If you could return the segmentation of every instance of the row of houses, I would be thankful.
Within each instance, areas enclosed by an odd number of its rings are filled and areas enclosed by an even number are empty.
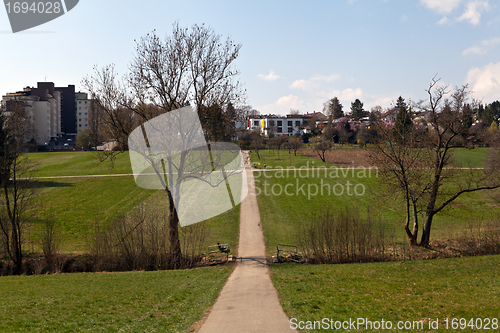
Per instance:
[[[74,84],[66,87],[56,87],[53,82],[38,82],[36,87],[26,87],[21,91],[6,94],[2,96],[1,107],[2,114],[9,116],[13,112],[24,110],[28,120],[27,129],[27,140],[42,145],[64,140],[74,140],[79,131],[87,129],[89,125],[89,121],[92,111],[91,102],[88,98],[87,94],[82,92],[76,92]]]

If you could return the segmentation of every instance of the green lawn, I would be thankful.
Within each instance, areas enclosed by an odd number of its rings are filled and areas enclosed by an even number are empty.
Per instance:
[[[332,164],[322,162],[319,157],[313,158],[299,154],[295,155],[292,150],[290,154],[287,149],[275,150],[277,149],[264,149],[259,151],[260,159],[254,151],[250,151],[250,155],[253,163],[260,163],[260,168],[263,168],[264,163],[269,168],[283,167],[284,168],[291,166],[298,167],[308,167],[331,166]],[[453,159],[457,164],[463,167],[482,168],[484,165],[489,148],[483,148],[479,147],[474,149],[460,148],[456,148],[452,149]],[[359,147],[356,145],[336,145],[334,149],[342,149],[346,150],[351,149],[364,149]]]
[[[483,148],[479,147],[479,148],[470,149],[464,148],[456,148],[452,150],[454,159],[460,166],[465,167],[481,168],[484,167],[485,161],[487,154],[489,148]]]
[[[0,292],[0,332],[140,332],[150,331],[173,332],[189,332],[193,324],[199,320],[215,300],[233,268],[230,264],[225,266],[173,271],[110,273],[84,273],[1,277]],[[129,214],[138,204],[146,202],[148,206],[168,209],[165,191],[142,189],[135,184],[133,176],[116,176],[112,177],[80,177],[37,179],[40,189],[35,208],[37,218],[41,219],[53,217],[56,222],[56,232],[61,241],[60,253],[83,253],[89,251],[87,240],[91,237],[93,223],[98,220],[106,225],[120,214]],[[110,171],[107,164],[101,164],[91,152],[70,152],[66,153],[46,153],[28,154],[29,158],[38,163],[37,177],[47,177],[131,173],[127,154],[121,154],[117,159],[114,170]],[[233,209],[201,223],[206,226],[206,245],[214,245],[218,241],[229,244],[232,254],[237,255],[237,248],[239,229],[239,205]],[[40,251],[36,223],[26,234],[25,252]]]
[[[37,216],[42,219],[53,216],[57,224],[57,231],[61,238],[61,252],[84,252],[88,250],[87,241],[92,230],[92,226],[97,222],[105,225],[114,219],[120,214],[127,214],[135,207],[142,202],[146,202],[150,208],[161,207],[168,210],[168,202],[165,192],[160,190],[149,190],[141,188],[136,185],[132,176],[122,177],[72,178],[38,180],[42,187],[41,194],[37,197],[40,207],[37,211]],[[208,240],[211,246],[219,240],[225,243],[230,243],[234,248],[237,244],[239,225],[239,204],[236,208],[203,222],[207,226]],[[37,250],[36,231],[32,235],[33,247]]]
[[[315,170],[283,170],[271,171],[255,170],[254,174],[262,223],[266,239],[267,253],[270,255],[275,253],[275,248],[277,243],[296,245],[303,230],[303,225],[316,219],[327,210],[334,212],[344,210],[346,206],[365,214],[369,214],[377,220],[382,221],[386,229],[397,244],[406,244],[406,238],[404,230],[405,215],[403,203],[384,186],[382,176],[378,175],[376,169],[363,168],[359,169],[347,168],[342,169],[330,164],[326,164],[326,170],[319,165],[314,165]],[[463,236],[470,224],[491,219],[498,219],[499,203],[490,196],[493,192],[475,192],[461,196],[445,209],[435,216],[431,232],[431,240],[436,239],[453,238]],[[302,157],[298,157],[291,164],[300,167]],[[420,221],[422,229],[423,216]]]
[[[41,187],[40,193],[37,197],[36,216],[41,219],[53,217],[57,224],[57,231],[61,239],[60,251],[65,252],[83,252],[88,251],[87,241],[92,230],[92,225],[98,221],[102,224],[106,224],[116,219],[119,214],[128,214],[140,203],[145,202],[151,207],[158,207],[168,209],[168,201],[164,191],[143,189],[137,186],[132,176],[115,176],[111,177],[79,177],[42,179],[36,180]],[[100,163],[94,152],[58,152],[54,153],[38,153],[28,154],[29,158],[38,163],[36,177],[49,177],[81,175],[131,174],[128,153],[119,154],[115,163],[115,168],[110,172],[108,162]],[[224,243],[229,243],[232,248],[236,250],[239,228],[239,205],[236,208],[203,222],[207,227],[207,245],[216,244],[219,240]],[[28,235],[27,239],[30,243],[26,249],[40,251],[35,224],[34,232]]]
[[[29,276],[2,277],[0,285],[0,331],[5,332],[188,332],[191,325],[200,319],[208,307],[212,305],[233,268],[230,264],[226,266],[173,271],[110,273],[83,273]]]
[[[282,306],[289,317],[301,321],[320,321],[325,318],[341,321],[362,318],[372,321],[392,321],[395,330],[397,321],[422,321],[425,329],[403,330],[406,331],[429,331],[429,317],[433,320],[439,317],[439,332],[450,332],[455,331],[466,332],[482,330],[471,330],[469,326],[463,330],[452,329],[451,325],[453,318],[464,318],[468,321],[473,318],[486,318],[500,320],[500,255],[491,256],[397,262],[336,265],[314,265],[280,264],[271,266],[271,277],[278,292]],[[352,331],[384,331],[366,329],[366,325]],[[493,326],[491,322],[489,331],[498,331],[500,326]],[[319,332],[325,330],[313,329],[303,332]],[[445,318],[448,318],[449,328],[445,329]]]
[[[442,329],[447,318],[479,318],[498,318],[500,298],[499,256],[341,265],[271,265],[271,276],[287,316],[303,321],[330,318],[337,320],[364,318],[371,320],[406,320],[415,321],[439,318]],[[61,274],[42,276],[1,277],[0,290],[0,332],[40,331],[44,332],[107,331],[137,332],[152,331],[185,332],[213,303],[232,270],[231,266],[177,271],[80,274]],[[402,209],[397,203],[388,201],[375,174],[360,174],[358,170],[346,172],[313,159],[291,154],[284,150],[274,157],[265,155],[263,161],[269,168],[279,166],[312,167],[327,166],[327,177],[322,168],[318,174],[302,172],[255,171],[256,183],[260,194],[258,198],[268,255],[274,254],[276,243],[296,244],[302,224],[317,218],[324,209],[339,210],[348,205],[382,219],[388,228],[393,228],[397,239],[404,243]],[[64,251],[85,252],[85,240],[96,217],[109,222],[120,213],[129,213],[139,202],[146,201],[151,205],[164,205],[163,192],[138,188],[131,176],[119,177],[46,179],[38,180],[42,186],[40,217],[55,216],[62,235]],[[498,204],[486,195],[475,193],[458,200],[456,205],[436,218],[431,237],[446,237],[452,232],[463,232],[468,220],[498,210]],[[40,162],[38,176],[108,174],[108,167],[97,162],[91,152],[29,154],[31,158]],[[233,250],[238,240],[239,206],[206,222],[210,233],[210,242],[228,242]],[[121,154],[112,173],[130,173],[127,155]],[[330,184],[331,195],[320,194],[321,187]],[[277,194],[280,188],[294,195]]]
[[[32,153],[27,154],[28,158],[32,161],[37,164],[36,171],[33,176],[38,177],[70,176],[83,175],[114,174],[132,174],[128,152],[118,154],[114,163],[114,166],[111,170],[111,165],[108,161],[100,162],[96,152],[90,152],[84,151],[80,152],[77,151],[73,152],[54,152]]]
[[[259,150],[260,159],[257,155],[255,151],[251,151],[250,154],[253,166],[258,168],[263,169],[265,164],[268,169],[276,168],[299,167],[307,168],[320,167],[324,166],[328,167],[333,164],[322,162],[319,158],[317,159],[305,156],[298,153],[295,155],[293,151],[290,152],[286,149],[280,149],[279,151],[276,149]]]

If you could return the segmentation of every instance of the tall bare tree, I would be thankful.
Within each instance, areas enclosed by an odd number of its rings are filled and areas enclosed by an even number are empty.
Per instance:
[[[453,159],[453,148],[463,147],[462,129],[463,113],[469,103],[470,93],[467,86],[458,87],[452,92],[448,86],[444,86],[439,83],[439,79],[433,78],[426,90],[429,98],[418,103],[417,107],[428,114],[428,120],[424,122],[423,127],[403,126],[397,130],[382,122],[379,123],[379,133],[381,141],[376,150],[379,155],[379,160],[388,180],[403,194],[406,206],[406,219],[405,228],[410,244],[417,245],[418,219],[418,213],[420,209],[424,212],[424,221],[420,245],[425,246],[429,245],[432,223],[435,215],[439,213],[461,195],[468,193],[483,190],[500,188],[500,166],[496,158],[489,158],[486,167],[478,170],[459,163]],[[413,213],[414,221],[413,230],[409,230],[410,216],[410,209]],[[496,150],[491,149],[489,153],[494,154]]]
[[[419,140],[422,133],[415,126],[403,126],[399,128],[380,120],[374,124],[377,135],[377,143],[375,146],[375,153],[371,155],[372,163],[378,166],[381,174],[384,178],[383,184],[391,189],[385,193],[391,194],[398,194],[402,195],[405,206],[406,217],[404,227],[410,245],[417,245],[417,239],[419,227],[419,223],[418,218],[420,210],[419,201],[429,189],[428,174],[424,166],[428,162],[426,159],[425,148]],[[413,217],[413,226],[410,230],[410,224]]]
[[[431,228],[434,216],[463,194],[483,190],[500,188],[500,165],[488,165],[482,170],[475,170],[463,165],[454,165],[452,155],[452,148],[464,146],[461,138],[463,114],[470,98],[470,92],[467,85],[455,88],[453,92],[446,86],[439,85],[439,79],[433,78],[427,90],[428,99],[426,103],[421,103],[422,109],[430,113],[427,125],[429,132],[426,138],[426,145],[432,158],[432,163],[429,167],[430,173],[430,187],[426,204],[424,225],[420,244],[425,246],[429,244]],[[467,170],[457,170],[452,166],[464,168]],[[451,93],[450,99],[445,98]]]
[[[188,105],[195,106],[208,140],[216,138],[223,132],[213,126],[213,119],[218,118],[215,113],[225,111],[230,101],[236,109],[244,98],[244,92],[235,78],[240,73],[232,67],[234,60],[238,57],[241,46],[230,39],[223,40],[214,30],[203,25],[194,25],[190,28],[184,28],[175,23],[171,34],[162,39],[154,30],[136,42],[135,55],[129,67],[129,72],[122,81],[118,80],[112,66],[108,66],[101,70],[96,69],[94,75],[84,80],[84,84],[90,92],[93,99],[97,100],[109,119],[107,124],[116,130],[116,135],[128,135],[133,128],[153,118],[151,106],[161,113],[169,112]],[[174,203],[179,201],[172,194],[172,189],[182,181],[182,177],[176,177],[176,183],[166,182],[165,190],[168,195],[169,203],[170,250],[173,267],[178,267],[182,258],[178,229],[179,219]],[[173,172],[174,164],[167,163],[169,173]],[[181,154],[180,166],[184,164],[186,156]]]
[[[31,180],[31,175],[34,165],[23,156],[23,152],[26,146],[29,121],[29,117],[26,113],[24,106],[12,109],[8,116],[0,115],[0,182],[2,190],[2,194],[0,197],[0,224],[1,234],[6,252],[14,264],[14,274],[20,274],[23,270],[23,234],[25,230],[25,226],[33,220],[33,213],[32,206],[34,202],[36,191],[36,187]]]

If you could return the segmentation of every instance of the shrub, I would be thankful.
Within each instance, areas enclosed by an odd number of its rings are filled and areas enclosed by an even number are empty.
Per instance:
[[[158,208],[152,209],[141,203],[129,216],[120,216],[107,227],[103,227],[99,222],[94,225],[94,234],[90,242],[90,251],[94,261],[93,266],[96,271],[157,270],[173,268],[171,257],[169,253],[169,239],[168,210]],[[197,224],[181,228],[181,242],[183,256],[180,269],[192,267],[201,260],[202,252],[206,242],[207,234],[204,224]]]
[[[367,218],[362,218],[359,213],[346,208],[345,210],[334,214],[330,211],[326,211],[316,220],[309,224],[300,232],[301,238],[299,242],[305,256],[311,263],[346,263],[379,261],[387,260],[388,256],[387,251],[387,234],[383,225],[379,222],[374,221],[369,214]]]

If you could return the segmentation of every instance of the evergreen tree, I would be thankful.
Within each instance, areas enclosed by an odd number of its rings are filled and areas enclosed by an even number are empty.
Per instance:
[[[484,110],[483,114],[481,118],[484,121],[488,124],[491,124],[493,121],[499,124],[500,112],[500,101],[496,101],[491,103],[486,106]]]
[[[324,105],[324,111],[330,120],[336,119],[344,117],[343,107],[337,97],[334,97],[326,102]]]
[[[468,135],[470,127],[472,126],[473,120],[473,112],[471,107],[469,104],[465,104],[463,109],[462,116],[462,134],[464,138]]]
[[[358,99],[355,100],[355,101],[351,103],[351,112],[350,116],[351,120],[353,120],[357,121],[366,116],[367,116],[368,112],[363,109],[363,103]]]
[[[226,111],[227,116],[231,119],[235,119],[237,116],[236,110],[231,102],[229,102],[227,106]]]
[[[411,114],[404,99],[400,96],[398,99],[396,104],[397,114],[394,126],[395,133],[396,137],[400,144],[404,144],[408,141],[413,125]]]

